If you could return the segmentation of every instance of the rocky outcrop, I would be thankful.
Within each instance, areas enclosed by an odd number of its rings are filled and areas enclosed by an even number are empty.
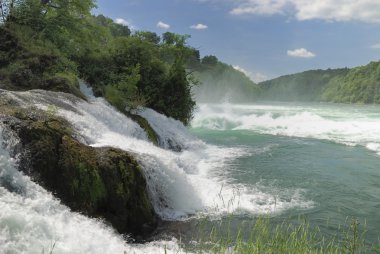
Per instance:
[[[30,110],[21,108],[11,101],[0,97],[0,119],[3,124],[18,135],[22,148],[20,163],[20,168],[37,182],[49,190],[65,204],[72,209],[93,217],[102,218],[109,222],[121,233],[130,233],[134,236],[144,236],[155,228],[157,221],[157,217],[150,202],[146,188],[146,182],[142,170],[132,155],[122,150],[111,148],[94,148],[78,142],[69,123],[53,114],[34,109]]]

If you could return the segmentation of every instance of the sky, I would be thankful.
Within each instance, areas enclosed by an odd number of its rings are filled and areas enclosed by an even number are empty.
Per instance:
[[[200,50],[201,56],[214,55],[220,60],[244,72],[255,82],[312,69],[319,69],[353,67],[380,60],[380,0],[98,0],[95,14],[102,14],[115,20],[115,22],[125,24],[134,30],[146,30],[155,32],[159,35],[167,31],[182,34],[188,34],[192,36],[188,41],[189,45]]]

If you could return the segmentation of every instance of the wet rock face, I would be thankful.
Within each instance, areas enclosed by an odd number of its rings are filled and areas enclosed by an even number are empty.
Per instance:
[[[19,136],[21,143],[21,150],[20,169],[32,177],[36,181],[50,191],[64,203],[72,209],[94,217],[103,218],[109,222],[121,233],[129,233],[136,237],[144,236],[154,229],[157,223],[157,217],[149,200],[146,188],[146,182],[142,170],[131,154],[121,150],[112,148],[95,148],[82,144],[73,138],[72,130],[67,122],[59,118],[37,110],[30,111],[11,105],[6,105],[0,101],[1,112],[0,117],[1,122]]]

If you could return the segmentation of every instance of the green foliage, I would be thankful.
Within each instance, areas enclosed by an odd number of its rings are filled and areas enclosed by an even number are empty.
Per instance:
[[[202,58],[201,63],[204,65],[214,66],[217,65],[218,61],[217,57],[216,56],[208,55],[209,56],[204,56],[206,57]]]
[[[380,62],[372,62],[365,66],[357,67],[352,69],[318,70],[310,71],[281,77],[268,81],[263,82],[259,84],[262,90],[261,98],[269,100],[296,101],[321,101],[345,103],[380,103]]]
[[[151,41],[156,35],[143,32],[128,38],[119,38],[114,41],[113,47],[111,53],[114,57],[115,64],[115,68],[113,76],[116,83],[116,88],[124,94],[123,96],[126,100],[126,106],[133,109],[145,105],[154,109],[161,113],[179,120],[186,124],[190,121],[195,104],[192,100],[191,95],[191,83],[189,82],[187,73],[184,67],[184,58],[191,49],[183,46],[185,37],[181,37],[176,45],[157,45],[156,41]],[[171,65],[168,61],[161,60],[165,54],[171,58],[175,59]],[[114,101],[118,101],[118,107],[120,107],[120,95],[117,96],[113,95]],[[138,74],[136,68],[140,69]],[[129,76],[124,76],[126,72]],[[106,95],[107,98],[111,97]]]
[[[7,27],[2,29],[2,36],[5,40],[0,48],[0,52],[7,52],[0,71],[0,79],[11,88],[19,90],[22,89],[30,89],[39,88],[59,91],[70,92],[80,96],[76,74],[76,65],[65,57],[60,51],[56,49],[52,43],[33,37],[33,29],[15,24],[12,24]]]
[[[95,6],[93,0],[19,0],[2,2],[6,4],[6,11],[3,25],[0,25],[0,79],[4,87],[15,89],[30,89],[39,88],[73,93],[78,96],[83,97],[79,91],[77,78],[82,78],[92,85],[97,96],[104,95],[109,102],[123,112],[127,109],[133,110],[142,106],[147,106],[187,123],[190,119],[194,105],[191,99],[190,83],[184,65],[196,67],[199,62],[199,51],[185,45],[189,35],[180,35],[168,32],[163,35],[163,44],[157,33],[146,31],[138,31],[131,35],[130,29],[126,26],[114,23],[113,20],[101,15],[91,17],[90,10]]]
[[[109,18],[102,15],[98,15],[98,16],[93,17],[93,21],[99,26],[103,27],[110,32],[112,36],[117,37],[126,37],[130,36],[131,32],[128,26],[127,26],[120,24],[114,23],[112,19]]]
[[[115,107],[122,112],[133,110],[135,110],[141,107],[145,106],[146,102],[145,98],[139,94],[137,85],[141,78],[140,71],[140,65],[137,65],[131,69],[129,75],[124,72],[118,77],[119,81],[114,84],[110,84],[104,87],[104,95],[107,100]]]
[[[185,46],[186,42],[190,37],[190,35],[181,35],[169,32],[165,32],[162,36],[163,43],[169,45]]]
[[[204,223],[200,225],[198,234],[195,238],[196,245],[190,251],[194,253],[228,253],[251,254],[274,253],[293,254],[297,253],[314,254],[334,254],[341,253],[345,254],[366,253],[375,253],[379,245],[371,245],[365,242],[365,227],[359,225],[358,221],[354,219],[336,232],[336,234],[327,238],[323,235],[318,227],[311,228],[305,220],[300,220],[296,223],[284,222],[275,226],[272,224],[270,219],[258,217],[252,225],[242,225],[231,233],[231,227],[229,223],[223,223],[217,226],[213,226],[209,231]]]
[[[141,80],[140,69],[140,64],[137,65],[123,72],[119,77],[119,81],[114,86],[118,91],[120,93],[120,97],[123,98],[123,112],[125,109],[129,110],[135,110],[140,107],[144,107],[146,103],[145,98],[139,93],[138,88],[138,84]]]
[[[108,85],[104,87],[104,96],[107,101],[111,103],[110,104],[117,108],[119,111],[124,112],[126,107],[126,103],[125,102],[126,98],[122,95],[118,89],[112,85]]]
[[[160,43],[161,39],[156,33],[148,31],[137,31],[134,35],[143,41],[147,41],[154,44],[158,45]]]
[[[301,73],[283,76],[272,80],[261,82],[259,85],[261,89],[261,98],[268,100],[293,101],[316,101],[320,100],[321,94],[326,85],[332,79],[338,76],[345,75],[348,71],[348,69],[339,69],[333,70],[329,69],[327,70],[315,70],[303,72]]]
[[[182,58],[178,58],[175,62],[170,69],[168,79],[166,83],[165,90],[166,91],[165,96],[167,98],[161,98],[164,107],[160,111],[165,114],[181,121],[187,125],[192,118],[193,109],[196,103],[192,100],[191,93],[191,85],[188,81]]]
[[[86,36],[82,27],[85,26],[86,18],[90,16],[90,10],[95,6],[92,0],[72,0],[74,1],[58,0],[43,1],[39,0],[21,0],[11,13],[10,23],[31,27],[34,33],[34,37],[40,37],[53,43],[61,52],[70,57],[82,53],[84,44],[83,40]]]
[[[325,101],[339,102],[348,103],[380,103],[380,62],[373,62],[365,66],[357,67],[352,69],[345,75],[339,76],[329,81],[322,93],[321,99]]]

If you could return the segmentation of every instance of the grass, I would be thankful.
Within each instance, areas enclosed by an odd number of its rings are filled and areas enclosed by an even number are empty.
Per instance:
[[[245,228],[241,226],[232,232],[230,223],[221,224],[217,226],[213,226],[211,230],[206,230],[206,223],[201,223],[199,227],[199,231],[190,249],[187,245],[187,251],[194,253],[255,254],[293,254],[297,253],[308,254],[341,254],[380,253],[380,239],[376,246],[366,243],[365,238],[365,222],[362,226],[356,218],[349,221],[343,226],[338,228],[335,235],[331,236],[323,235],[318,227],[311,227],[305,220],[301,220],[296,224],[285,222],[276,226],[272,225],[269,218],[258,218],[249,229]]]

